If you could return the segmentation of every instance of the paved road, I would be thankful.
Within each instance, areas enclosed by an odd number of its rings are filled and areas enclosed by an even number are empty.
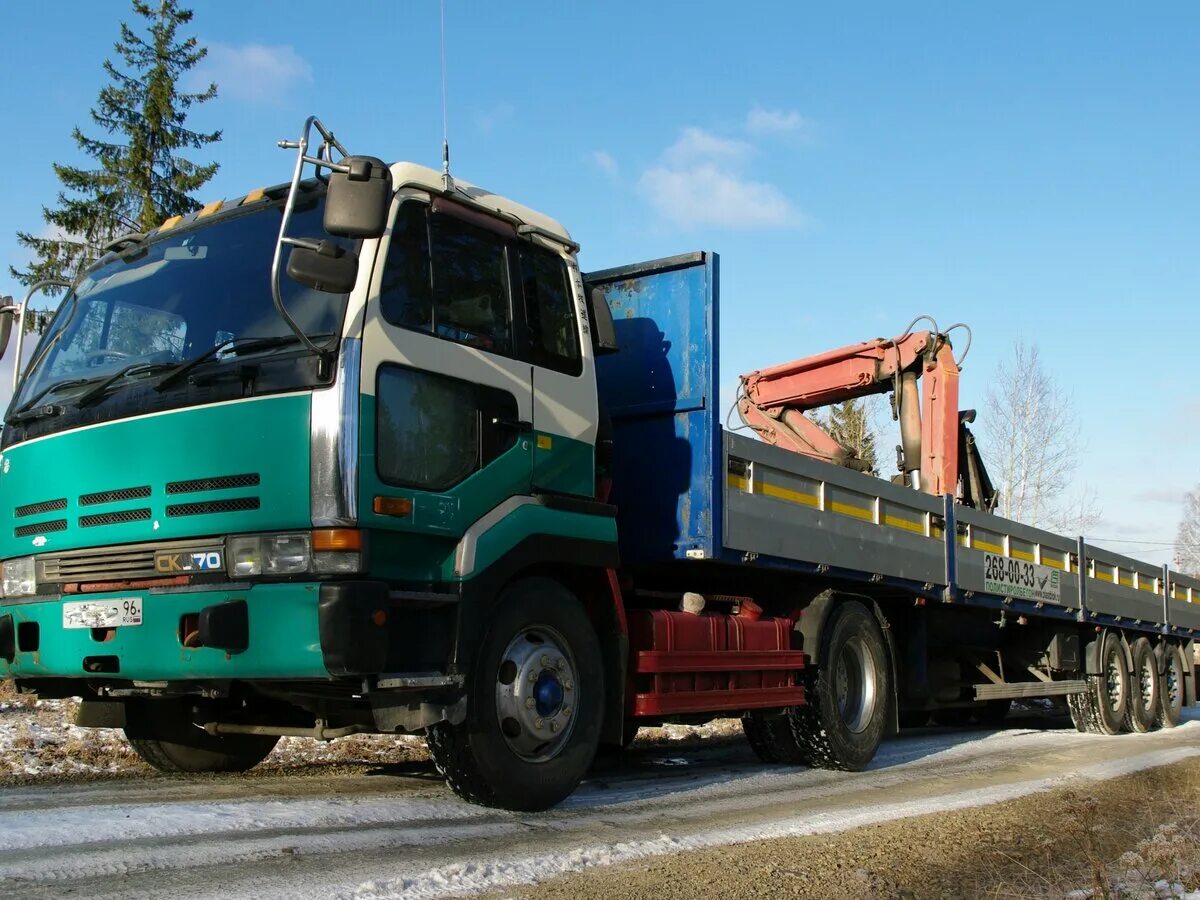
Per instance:
[[[756,762],[741,739],[713,739],[701,747],[684,750],[661,745],[637,749],[622,763],[603,763],[568,803],[546,814],[520,815],[475,808],[452,798],[428,766],[387,767],[357,775],[254,778],[156,778],[0,790],[0,895],[7,897],[205,896],[210,897],[433,897],[543,878],[570,869],[725,843],[842,829],[881,820],[1003,800],[1077,780],[1107,777],[1200,754],[1200,716],[1193,713],[1179,729],[1146,735],[1107,738],[1078,734],[1060,721],[1016,720],[1005,730],[916,731],[887,742],[869,772],[853,774],[766,766]]]

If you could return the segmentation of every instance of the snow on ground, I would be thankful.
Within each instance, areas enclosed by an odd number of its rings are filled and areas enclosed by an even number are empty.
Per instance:
[[[72,725],[78,701],[35,700],[0,688],[0,783],[27,783],[43,779],[68,780],[74,777],[86,778],[146,774],[151,770],[134,753],[119,730],[82,728]],[[258,774],[277,773],[281,770],[331,765],[379,765],[428,759],[422,736],[357,735],[326,743],[307,738],[283,737],[271,755],[254,771]],[[645,744],[674,744],[741,735],[740,720],[724,719],[698,726],[672,725],[641,730],[639,741]]]

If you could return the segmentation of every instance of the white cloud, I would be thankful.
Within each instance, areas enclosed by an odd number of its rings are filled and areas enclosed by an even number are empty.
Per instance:
[[[594,150],[588,156],[589,161],[607,175],[614,178],[618,177],[619,171],[619,166],[616,160],[611,154],[604,150]]]
[[[297,84],[307,84],[313,81],[312,66],[290,45],[267,45],[254,43],[239,45],[210,43],[207,57],[193,72],[188,82],[188,90],[201,90],[211,82],[217,83],[220,97],[251,103],[264,103],[276,101]]]
[[[751,134],[762,135],[795,134],[805,129],[808,124],[804,117],[794,110],[771,110],[756,106],[746,115],[745,130]]]
[[[723,138],[697,127],[685,127],[674,144],[667,148],[662,155],[664,162],[674,166],[684,166],[698,162],[721,160],[731,162],[743,159],[751,154],[753,149],[751,145],[743,141]]]
[[[489,135],[495,130],[497,126],[512,118],[515,112],[514,107],[506,102],[487,110],[475,114],[475,123],[478,129],[485,135]]]
[[[638,180],[638,190],[663,221],[684,229],[707,226],[743,229],[792,226],[803,222],[803,217],[778,187],[765,181],[752,179],[743,174],[744,166],[756,150],[749,142],[720,136],[696,127],[685,127],[674,143],[665,149],[657,162],[646,169]]]
[[[746,229],[797,224],[802,219],[779,189],[769,183],[744,179],[714,163],[708,162],[681,169],[658,166],[645,171],[639,181],[639,188],[658,214],[671,223],[685,228],[714,225],[737,229]]]

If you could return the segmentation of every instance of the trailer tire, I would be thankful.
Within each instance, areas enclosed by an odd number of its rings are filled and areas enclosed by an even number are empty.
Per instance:
[[[795,739],[790,721],[793,714],[791,710],[755,710],[744,715],[741,720],[744,734],[754,753],[765,763],[798,765],[806,763],[806,758]]]
[[[1147,637],[1138,637],[1131,646],[1132,669],[1130,675],[1125,727],[1132,732],[1143,733],[1150,731],[1154,726],[1159,700],[1159,684],[1158,661]]]
[[[456,794],[472,803],[517,811],[539,811],[555,806],[575,789],[591,765],[598,746],[604,706],[604,671],[599,641],[578,598],[559,583],[541,576],[517,580],[503,591],[489,615],[489,625],[478,649],[468,686],[467,716],[461,724],[439,723],[426,729],[427,743],[436,768]]]
[[[165,773],[235,773],[248,771],[268,756],[280,739],[276,736],[231,734],[227,735],[212,735],[195,724],[184,704],[159,700],[127,709],[126,738],[138,756],[155,769]]]
[[[1098,661],[1101,674],[1088,677],[1089,689],[1086,694],[1074,695],[1077,699],[1072,705],[1073,720],[1076,715],[1076,705],[1084,726],[1082,730],[1095,734],[1114,735],[1123,731],[1129,703],[1130,675],[1124,648],[1119,633],[1110,630],[1101,635]]]
[[[1184,675],[1185,669],[1182,650],[1177,644],[1167,642],[1163,646],[1164,654],[1163,669],[1158,681],[1158,695],[1155,707],[1155,726],[1163,728],[1173,728],[1181,722],[1184,697]]]
[[[792,708],[789,718],[793,736],[804,761],[815,767],[851,771],[863,770],[874,756],[889,724],[889,707],[892,695],[890,663],[883,636],[875,616],[868,607],[856,601],[845,601],[832,610],[823,628],[821,644],[821,666],[808,679],[807,705]]]

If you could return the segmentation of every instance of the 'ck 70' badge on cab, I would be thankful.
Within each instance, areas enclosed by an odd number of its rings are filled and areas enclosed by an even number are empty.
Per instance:
[[[181,573],[219,571],[224,569],[221,551],[214,550],[195,552],[191,551],[177,552],[164,551],[156,554],[155,559],[155,571],[161,574],[177,574]]]

